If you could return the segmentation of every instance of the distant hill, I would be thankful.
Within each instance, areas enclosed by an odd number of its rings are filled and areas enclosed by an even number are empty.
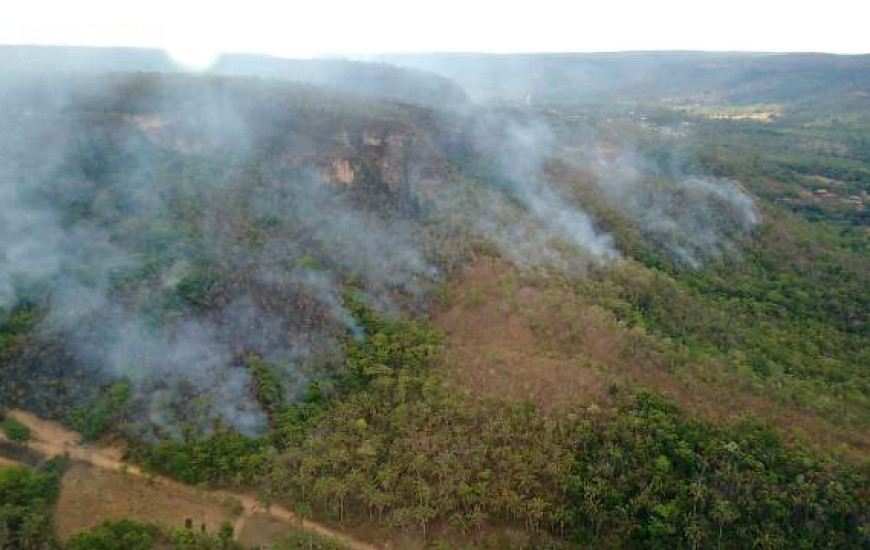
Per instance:
[[[0,72],[23,72],[40,73],[63,72],[91,73],[96,72],[159,72],[176,71],[181,70],[164,51],[155,49],[71,47],[55,46],[4,45],[0,47]]]
[[[660,100],[745,103],[764,102],[818,101],[828,98],[866,102],[870,96],[870,55],[845,56],[822,54],[721,53],[694,52],[624,52],[626,53],[497,55],[475,54],[434,54],[381,56],[376,59],[406,67],[438,73],[457,82],[479,100],[540,101]]]
[[[429,72],[399,67],[380,62],[374,63],[335,59],[302,60],[243,54],[229,54],[220,57],[211,72],[233,76],[254,76],[296,81],[319,85],[344,92],[410,102],[422,105],[442,107],[456,107],[466,103],[468,98],[464,91],[456,84],[448,79]]]
[[[377,63],[332,59],[293,60],[259,55],[241,54],[227,54],[219,57],[212,68],[206,72],[228,76],[246,76],[275,79],[314,84],[342,92],[372,97],[379,97],[434,107],[454,107],[466,103],[468,98],[460,87],[443,77],[427,72]],[[165,51],[155,49],[40,46],[0,46],[0,73],[59,73],[152,72],[184,72],[183,68],[173,61]]]

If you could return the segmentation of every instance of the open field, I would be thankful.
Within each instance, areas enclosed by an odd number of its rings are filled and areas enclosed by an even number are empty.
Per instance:
[[[196,530],[202,529],[215,533],[223,521],[235,521],[227,506],[223,506],[210,495],[203,495],[201,491],[179,487],[169,492],[164,486],[150,482],[145,478],[94,467],[82,462],[73,462],[64,475],[56,511],[56,525],[59,536],[65,539],[77,531],[92,528],[105,520],[130,519],[152,523],[166,530],[184,526],[188,518]]]

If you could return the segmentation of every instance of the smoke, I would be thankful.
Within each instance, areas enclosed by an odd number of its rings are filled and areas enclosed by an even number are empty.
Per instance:
[[[148,322],[141,307],[161,289],[143,288],[136,294],[121,294],[116,283],[117,274],[141,267],[140,251],[109,225],[121,204],[126,218],[153,224],[167,213],[159,182],[150,181],[148,152],[139,149],[134,136],[74,111],[74,99],[39,105],[22,112],[15,109],[17,97],[7,96],[4,111],[0,187],[0,248],[3,252],[0,268],[0,305],[7,309],[14,305],[17,293],[25,286],[47,287],[47,312],[39,326],[40,336],[49,341],[63,341],[79,363],[98,368],[107,378],[123,378],[132,382],[138,396],[146,401],[169,394],[181,402],[186,386],[211,395],[211,415],[251,434],[265,424],[245,387],[249,384],[245,369],[232,368],[231,351],[221,342],[214,325],[188,317],[171,326]],[[118,156],[114,159],[102,158],[109,151]],[[22,96],[17,105],[30,100]]]
[[[550,236],[559,237],[580,248],[596,259],[612,259],[618,257],[612,238],[596,229],[590,216],[577,205],[572,205],[542,178],[544,161],[556,148],[553,136],[542,123],[512,124],[507,127],[507,138],[498,157],[501,168],[515,183],[516,196]]]
[[[457,185],[450,185],[436,198],[437,209],[446,216],[466,212],[462,223],[478,238],[495,246],[501,255],[524,267],[553,267],[567,271],[580,268],[592,262],[608,261],[620,257],[611,236],[602,231],[580,203],[571,200],[544,177],[545,162],[558,152],[555,136],[547,125],[538,119],[519,112],[482,110],[468,115],[464,148],[475,152],[473,159],[460,164],[463,170],[473,176],[472,180],[460,180]]]
[[[218,420],[248,434],[263,430],[266,421],[255,401],[244,357],[254,354],[282,365],[304,383],[304,362],[333,352],[336,334],[357,329],[340,296],[345,284],[357,284],[381,309],[398,309],[397,299],[420,296],[439,272],[424,256],[419,229],[407,220],[380,215],[357,204],[349,193],[321,181],[306,163],[286,167],[274,158],[261,157],[263,133],[275,135],[260,123],[262,114],[219,82],[203,86],[185,78],[153,81],[132,77],[106,81],[103,96],[66,81],[51,82],[68,86],[67,98],[21,111],[20,105],[30,103],[34,90],[26,88],[19,95],[5,94],[0,172],[0,307],[9,310],[27,287],[44,288],[45,313],[37,330],[44,341],[62,342],[79,364],[97,368],[104,380],[125,379],[134,387],[134,405],[149,421],[171,428],[173,418]],[[293,148],[298,121],[284,115],[275,122],[291,131],[273,146]]]
[[[677,168],[663,169],[636,152],[626,148],[612,160],[600,154],[593,155],[597,187],[608,202],[631,219],[649,245],[664,248],[676,261],[698,270],[707,261],[738,252],[738,242],[759,224],[760,216],[752,198],[734,181],[693,174],[685,174]]]
[[[0,308],[7,310],[32,290],[41,297],[38,333],[42,341],[61,344],[72,361],[70,373],[85,365],[101,383],[120,378],[132,384],[135,416],[171,431],[178,421],[197,422],[204,431],[214,419],[249,434],[260,432],[267,422],[256,401],[246,361],[254,355],[280,366],[290,390],[299,389],[310,375],[306,365],[337,354],[337,335],[360,332],[341,297],[348,286],[360,290],[370,305],[386,312],[403,313],[420,306],[468,237],[491,245],[518,265],[572,270],[621,257],[616,245],[586,208],[543,175],[544,164],[559,151],[559,142],[546,124],[525,114],[484,108],[442,113],[329,94],[313,88],[254,80],[157,75],[123,75],[88,79],[60,78],[0,85]],[[759,221],[751,200],[734,184],[689,176],[671,181],[651,180],[643,163],[627,156],[614,161],[596,157],[600,193],[630,217],[647,238],[693,266],[727,251]],[[336,163],[354,173],[330,182],[322,167]],[[49,366],[57,357],[47,356],[36,362]]]

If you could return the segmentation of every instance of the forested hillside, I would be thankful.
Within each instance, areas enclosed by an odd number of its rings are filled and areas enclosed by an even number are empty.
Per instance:
[[[638,52],[501,55],[495,54],[405,54],[375,57],[388,62],[441,74],[457,82],[476,98],[508,102],[645,101],[754,104],[786,101],[816,103],[834,101],[840,106],[851,103],[867,105],[866,91],[870,83],[870,57],[863,55],[842,56],[805,53],[778,54],[759,52]]]
[[[249,493],[377,544],[406,548],[858,548],[870,545],[870,227],[870,121],[860,106],[868,90],[860,58],[717,57],[698,54],[582,59],[603,71],[643,61],[657,81],[666,66],[686,80],[696,73],[684,60],[705,64],[698,90],[716,84],[735,92],[670,102],[671,88],[632,79],[610,100],[593,90],[613,90],[607,77],[561,64],[549,77],[570,88],[590,82],[589,95],[515,101],[513,89],[489,103],[471,103],[457,86],[439,77],[359,62],[326,83],[308,75],[303,61],[225,59],[212,74],[184,74],[157,65],[120,68],[104,60],[136,52],[103,52],[91,69],[69,74],[44,66],[0,72],[0,404],[63,422],[93,445],[119,445],[133,464],[188,484]],[[232,528],[208,536],[132,521],[108,522],[61,542],[49,526],[63,463],[50,462],[38,468],[0,469],[0,542],[11,548],[124,548],[234,548]],[[27,445],[27,428],[8,415],[2,425],[10,446]],[[824,93],[806,83],[813,74],[850,72]],[[291,532],[282,547],[334,546]]]

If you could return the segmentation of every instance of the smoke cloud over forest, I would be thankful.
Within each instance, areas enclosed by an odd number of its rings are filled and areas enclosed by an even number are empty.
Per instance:
[[[246,361],[255,356],[276,364],[294,389],[312,375],[305,365],[337,354],[337,338],[357,331],[343,294],[354,291],[373,307],[398,314],[421,310],[432,287],[463,259],[459,240],[466,237],[492,246],[520,266],[571,270],[588,263],[616,261],[622,256],[613,239],[585,208],[544,176],[544,164],[560,149],[552,132],[542,120],[475,106],[450,113],[320,91],[307,86],[209,77],[122,75],[84,79],[57,76],[45,79],[4,75],[0,102],[0,302],[3,315],[26,306],[38,316],[38,350],[18,357],[23,369],[61,369],[98,384],[120,378],[132,384],[135,402],[147,422],[170,428],[174,417],[217,419],[248,434],[262,431],[266,421],[253,396]],[[753,228],[759,219],[751,198],[734,183],[691,174],[666,182],[647,179],[636,160],[625,157],[597,163],[598,192],[632,218],[651,243],[662,243],[682,262],[699,269],[706,259],[730,253],[736,239]],[[349,181],[332,181],[324,166],[347,166]],[[98,387],[89,382],[65,393],[88,392]]]

